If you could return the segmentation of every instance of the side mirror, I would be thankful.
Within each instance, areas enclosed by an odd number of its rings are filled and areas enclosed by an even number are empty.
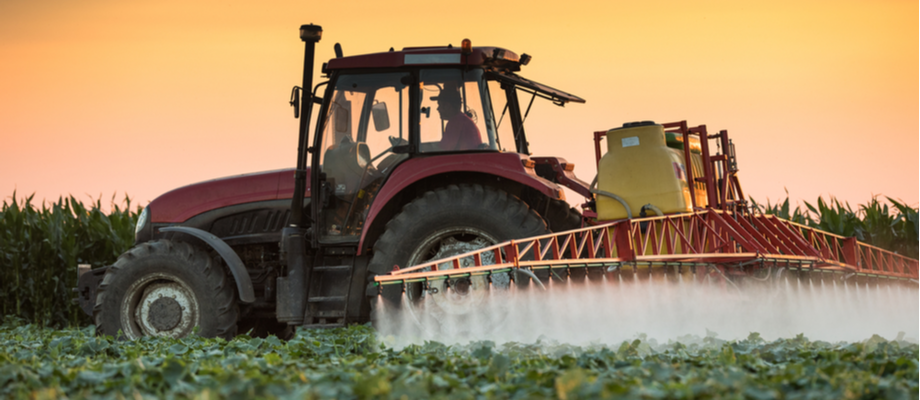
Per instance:
[[[300,114],[301,88],[297,86],[292,88],[291,98],[289,103],[294,109],[294,115],[295,119],[299,118]]]
[[[384,102],[377,102],[372,107],[372,114],[375,130],[379,132],[389,129],[390,125],[386,103]]]

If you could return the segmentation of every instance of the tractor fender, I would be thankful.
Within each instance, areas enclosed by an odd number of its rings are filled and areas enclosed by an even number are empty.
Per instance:
[[[217,252],[226,263],[237,285],[240,300],[245,303],[253,303],[255,300],[253,284],[244,264],[240,258],[228,244],[213,234],[197,228],[182,226],[167,227],[159,228],[160,232],[175,232],[184,233],[195,237],[203,241]]]
[[[372,226],[376,217],[392,199],[408,187],[421,180],[440,174],[463,172],[482,173],[511,180],[534,189],[552,199],[565,200],[564,192],[560,186],[537,175],[533,168],[534,164],[528,156],[517,153],[484,152],[479,153],[454,154],[412,158],[403,162],[394,170],[378,193],[368,213],[358,247],[358,255],[363,253],[368,227]]]

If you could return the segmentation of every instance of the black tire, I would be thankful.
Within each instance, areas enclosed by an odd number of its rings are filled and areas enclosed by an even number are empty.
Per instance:
[[[551,231],[555,233],[582,228],[583,226],[582,222],[583,218],[582,214],[575,209],[571,207],[563,200],[551,200],[548,208],[544,216]]]
[[[216,262],[205,252],[186,243],[167,240],[160,240],[141,244],[121,255],[113,266],[108,268],[98,290],[94,312],[94,318],[98,333],[131,340],[144,336],[159,336],[182,337],[189,336],[197,325],[199,336],[230,339],[236,335],[239,312],[235,285],[222,266]]]
[[[512,239],[541,235],[549,233],[545,221],[525,203],[516,197],[498,189],[480,185],[452,185],[427,192],[406,205],[398,215],[388,222],[384,233],[374,245],[374,254],[369,264],[370,276],[390,272],[394,265],[405,267],[469,251],[471,247],[480,248]],[[397,288],[385,287],[383,297],[391,303],[401,304],[401,308],[411,308],[423,294],[421,283],[408,286],[405,299]],[[489,284],[483,278],[482,282],[465,282],[467,289]],[[446,249],[449,243],[467,243],[458,246],[457,250]],[[452,281],[451,287],[460,287]],[[469,308],[475,309],[476,303]],[[505,277],[505,286],[509,283]]]

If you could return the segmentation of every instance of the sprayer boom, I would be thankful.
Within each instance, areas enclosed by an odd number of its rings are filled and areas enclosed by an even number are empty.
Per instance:
[[[819,274],[821,278],[851,279],[914,283],[918,280],[918,261],[858,241],[805,226],[770,215],[739,213],[710,209],[698,212],[617,221],[570,231],[509,241],[474,251],[402,269],[395,268],[391,273],[374,277],[378,289],[388,285],[435,281],[483,275],[490,278],[496,274],[512,272],[513,279],[585,277],[589,279],[625,269],[651,276],[688,275],[699,278],[760,277],[764,279],[778,269]],[[495,261],[489,264],[482,263],[484,259]]]

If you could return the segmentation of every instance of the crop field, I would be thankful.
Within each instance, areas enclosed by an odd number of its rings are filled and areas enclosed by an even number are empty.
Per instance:
[[[881,398],[905,399],[918,398],[918,344],[875,337],[860,343],[832,343],[811,341],[801,336],[767,342],[754,333],[744,340],[727,342],[713,337],[682,337],[680,342],[658,343],[636,339],[617,346],[575,346],[543,340],[528,344],[479,341],[450,346],[432,342],[393,349],[368,326],[300,332],[287,343],[272,336],[265,339],[240,336],[231,341],[193,337],[181,339],[148,338],[128,343],[94,335],[93,328],[54,330],[8,322],[0,327],[0,397],[19,398],[342,398],[523,398],[626,398],[649,399],[667,398],[834,399]]]
[[[127,199],[104,213],[99,201],[86,206],[72,197],[40,206],[15,196],[0,209],[0,398],[34,399],[81,398],[137,399],[142,398],[338,398],[480,398],[484,399],[583,398],[876,399],[918,399],[918,389],[917,288],[885,289],[842,285],[823,287],[797,286],[741,297],[728,290],[715,297],[707,287],[679,286],[663,291],[640,285],[609,290],[580,290],[576,297],[557,287],[560,297],[520,298],[500,303],[516,311],[499,327],[490,326],[491,335],[462,331],[424,335],[406,328],[405,315],[394,315],[377,330],[367,325],[329,330],[300,330],[290,341],[242,335],[230,341],[193,336],[181,339],[149,338],[125,342],[96,334],[92,321],[70,302],[77,263],[106,266],[133,244],[133,228],[138,212]],[[816,204],[790,210],[789,202],[757,206],[769,213],[917,257],[917,209],[889,199],[892,207],[876,200],[856,208],[820,199]],[[678,326],[677,321],[694,321],[694,329]]]

